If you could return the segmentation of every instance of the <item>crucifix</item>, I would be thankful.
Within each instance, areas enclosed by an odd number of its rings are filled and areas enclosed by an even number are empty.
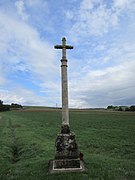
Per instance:
[[[66,39],[64,36],[62,39],[62,45],[55,45],[54,48],[57,49],[62,49],[62,53],[61,66],[61,74],[62,90],[62,133],[68,133],[70,132],[69,127],[69,116],[68,101],[68,87],[67,72],[67,64],[66,53],[66,49],[73,49],[73,46],[67,45],[66,44]]]

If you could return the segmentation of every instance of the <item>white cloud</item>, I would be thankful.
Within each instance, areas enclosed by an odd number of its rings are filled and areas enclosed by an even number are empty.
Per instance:
[[[1,71],[0,74],[0,85],[1,85],[5,84],[6,80],[3,75]]]
[[[0,61],[0,84],[1,86],[5,85],[5,84],[7,81],[4,75],[4,71],[1,63]]]
[[[55,73],[59,73],[58,72],[57,66],[55,66],[55,62],[56,56],[54,51],[53,50],[53,46],[49,44],[50,43],[41,40],[39,36],[38,32],[28,25],[26,23],[17,21],[18,20],[13,19],[6,15],[2,13],[0,13],[0,26],[2,27],[1,32],[2,36],[1,37],[1,43],[0,47],[1,61],[8,64],[11,71],[11,69],[19,68],[17,69],[19,70],[24,70],[26,69],[34,73],[39,77],[40,75],[41,79],[51,76],[52,72],[53,72],[55,77]]]
[[[114,1],[110,7],[107,6],[105,2],[106,1],[102,1],[96,0],[98,1],[88,0],[82,0],[80,4],[80,5],[79,9],[74,9],[72,12],[72,16],[70,17],[69,14],[70,14],[67,10],[67,18],[69,17],[73,19],[74,20],[74,24],[72,25],[70,29],[70,34],[72,40],[73,38],[75,42],[76,41],[82,37],[93,36],[101,36],[108,32],[110,29],[111,28],[115,28],[119,27],[120,19],[121,16],[124,10],[128,15],[127,11],[131,13],[131,10],[134,9],[135,11],[135,5],[134,0],[114,0]]]
[[[55,106],[57,102],[58,105],[62,104],[60,102],[60,95],[56,88],[55,82],[52,87],[48,87],[48,89],[47,89],[43,87],[47,86],[46,84],[42,86],[42,85],[40,86],[42,87],[41,90],[37,92],[31,89],[27,88],[20,84],[16,84],[15,81],[11,87],[11,83],[10,82],[10,87],[6,87],[2,89],[1,87],[0,92],[0,98],[5,104],[18,103],[24,105],[31,105],[48,106]],[[49,82],[48,83],[49,85]]]
[[[93,0],[83,0],[80,5],[81,9],[86,10],[91,10],[92,9],[94,5],[92,1]]]
[[[0,100],[1,98],[4,102],[4,104],[19,103],[17,104],[28,105],[43,105],[47,104],[47,101],[45,97],[42,97],[42,98],[34,93],[33,91],[20,87],[17,87],[11,90],[0,89]]]
[[[37,3],[41,0],[28,0],[29,5],[33,6],[34,5],[39,4]]]
[[[19,96],[15,93],[13,93],[10,91],[4,89],[0,89],[0,100],[1,98],[3,102],[4,100],[4,104],[19,103],[19,104],[23,102],[23,96],[22,98],[19,94]]]
[[[122,10],[126,8],[132,8],[132,6],[135,6],[135,0],[114,0],[114,7],[120,9],[118,10]]]
[[[52,44],[50,44],[46,41],[41,40],[38,31],[33,28],[27,24],[23,21],[18,20],[6,14],[1,11],[0,14],[0,27],[1,27],[0,31],[1,35],[0,40],[1,38],[0,45],[0,52],[1,66],[2,70],[0,73],[2,75],[0,78],[0,83],[3,84],[8,80],[8,84],[11,85],[10,88],[11,92],[8,91],[1,93],[2,100],[6,101],[29,104],[29,103],[38,104],[47,104],[54,103],[52,97],[52,94],[46,93],[46,97],[44,98],[41,97],[33,91],[24,87],[20,87],[19,91],[19,85],[23,82],[14,82],[13,77],[17,77],[16,72],[25,72],[31,75],[26,78],[32,83],[36,85],[41,91],[48,89],[48,91],[53,91],[53,93],[57,94],[59,90],[53,89],[57,86],[49,86],[55,81],[56,85],[59,74],[59,62],[55,60],[58,59],[56,53],[57,53],[54,49]],[[18,93],[12,89],[18,86]],[[22,93],[21,89],[25,89]],[[12,74],[13,76],[11,80]],[[48,98],[48,103],[47,101]]]
[[[69,10],[65,12],[65,15],[67,19],[72,19],[74,14],[73,14],[71,10]]]
[[[72,73],[73,69],[72,68],[70,76],[74,77],[70,80],[69,87],[70,100],[69,102],[71,107],[105,107],[110,104],[117,105],[128,105],[135,104],[135,79],[134,81],[135,73],[134,69],[135,67],[135,52],[134,54],[135,44],[133,43],[132,44],[125,42],[116,42],[107,49],[105,44],[102,46],[97,46],[96,50],[100,50],[104,52],[104,47],[108,56],[103,56],[103,60],[100,56],[100,60],[96,59],[96,63],[98,63],[98,68],[96,69],[92,68],[95,63],[89,63],[92,60],[88,58],[87,63],[83,64],[82,68],[78,68],[78,72],[76,71]],[[108,61],[112,61],[114,63],[113,65],[109,63],[108,66],[101,66],[105,63],[108,63]]]
[[[77,84],[73,84],[71,88],[72,90],[73,96],[72,98],[76,97],[73,95],[77,94],[81,95],[85,95],[85,97],[80,99],[80,101],[86,101],[87,104],[88,102],[88,106],[93,106],[98,107],[100,103],[103,106],[107,106],[108,103],[116,104],[118,103],[120,99],[125,99],[124,100],[123,104],[126,105],[128,99],[132,99],[132,101],[134,101],[135,95],[134,96],[135,86],[135,79],[134,81],[135,71],[134,73],[135,62],[133,61],[131,62],[123,63],[123,64],[116,67],[108,68],[101,70],[89,72],[80,82],[77,82]],[[97,103],[101,100],[103,102]],[[89,102],[89,99],[91,99],[91,102]],[[74,86],[74,91],[73,89]]]
[[[82,107],[82,102],[83,102],[87,108],[91,105],[93,107],[99,107],[101,103],[103,107],[104,106],[105,106],[109,103],[115,104],[117,103],[119,99],[124,99],[126,100],[122,103],[126,105],[128,99],[132,99],[133,102],[135,98],[134,92],[135,90],[135,80],[134,82],[135,73],[134,69],[135,65],[135,61],[129,61],[118,66],[112,67],[107,68],[102,70],[94,70],[90,72],[87,72],[86,76],[81,79],[79,79],[75,82],[72,82],[72,84],[70,84],[70,90],[71,88],[70,96],[72,100],[71,102],[71,106],[78,106]],[[76,100],[79,103],[75,104]],[[91,101],[91,103],[89,99],[93,99]],[[100,99],[103,102],[99,102]]]
[[[22,0],[17,1],[15,3],[15,7],[16,5],[18,15],[24,20],[27,20],[28,18],[28,16],[25,11],[24,1]]]

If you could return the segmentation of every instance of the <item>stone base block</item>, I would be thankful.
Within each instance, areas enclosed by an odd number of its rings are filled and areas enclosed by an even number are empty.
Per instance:
[[[55,159],[75,159],[79,158],[79,150],[75,139],[75,135],[74,133],[70,133],[68,134],[58,134],[55,144],[56,150]]]
[[[55,146],[55,159],[50,161],[49,162],[49,173],[53,173],[68,172],[79,172],[86,171],[83,160],[81,160],[80,153],[78,146],[76,142],[75,134],[72,132],[70,132],[70,130],[68,126],[62,126],[62,128],[61,133],[58,134],[56,139]]]
[[[84,165],[84,162],[79,160],[80,159],[71,159],[73,160],[69,159],[63,159],[65,160],[61,159],[62,160],[58,159],[60,160],[53,160],[49,161],[49,170],[48,170],[50,174],[55,173],[70,172],[82,172],[86,171],[86,169]]]
[[[54,160],[53,163],[53,168],[55,169],[57,169],[68,168],[66,169],[71,168],[80,168],[80,160],[78,159],[60,159],[62,160],[58,159],[60,160]]]

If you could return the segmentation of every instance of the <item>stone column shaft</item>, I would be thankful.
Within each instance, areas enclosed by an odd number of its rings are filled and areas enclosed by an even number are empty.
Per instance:
[[[66,133],[70,132],[69,127],[69,116],[68,101],[68,87],[67,72],[67,64],[66,53],[66,49],[73,49],[73,46],[67,45],[66,44],[66,39],[64,36],[62,39],[62,45],[55,45],[54,48],[58,49],[62,49],[62,53],[61,68],[61,75],[62,91],[62,131],[60,132],[65,133]]]
[[[63,58],[62,57],[61,63],[62,61],[61,68],[61,76],[62,80],[61,78],[62,88],[62,126],[67,125],[69,126],[69,117],[68,102],[68,87],[67,72],[67,60]]]

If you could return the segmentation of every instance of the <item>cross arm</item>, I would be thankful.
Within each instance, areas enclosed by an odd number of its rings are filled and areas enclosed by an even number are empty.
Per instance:
[[[57,49],[63,49],[64,48],[69,49],[73,49],[73,46],[65,45],[66,46],[60,45],[55,45],[54,48]]]
[[[63,49],[63,46],[61,45],[55,45],[54,48],[57,49]]]
[[[66,49],[73,49],[73,46],[66,45]]]

